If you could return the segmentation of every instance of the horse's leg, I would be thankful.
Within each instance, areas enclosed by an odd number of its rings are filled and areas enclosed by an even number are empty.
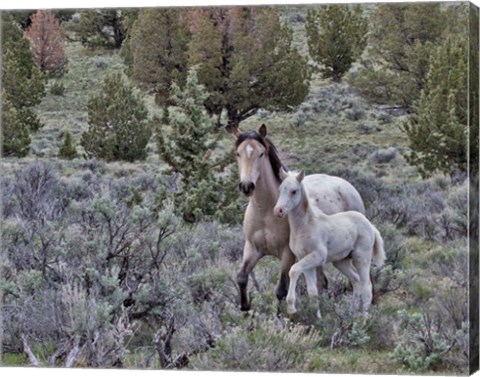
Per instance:
[[[242,311],[246,311],[250,310],[250,305],[247,294],[248,277],[250,273],[253,269],[260,258],[264,255],[258,251],[248,240],[245,244],[243,254],[243,259],[240,271],[237,275],[237,283],[239,287],[240,291],[240,302]]]
[[[287,296],[287,310],[288,314],[294,314],[296,311],[295,304],[296,298],[296,294],[295,290],[298,279],[301,273],[303,273],[307,270],[318,267],[323,264],[326,259],[327,250],[322,250],[320,251],[315,251],[310,253],[303,258],[292,266],[289,273],[290,281],[289,290]]]
[[[319,295],[317,284],[317,273],[318,269],[312,268],[307,271],[304,272],[304,274],[307,286],[307,290],[309,297],[309,298],[314,300],[316,305],[317,305],[317,312],[316,314],[318,318],[321,318],[321,313],[320,311],[318,299]]]
[[[289,284],[289,272],[291,267],[295,262],[295,257],[288,246],[282,251],[281,257],[281,273],[279,282],[276,289],[276,295],[278,300],[281,301],[287,296]]]
[[[369,253],[368,248],[362,247],[357,247],[352,254],[353,263],[358,273],[360,280],[358,287],[358,296],[359,300],[358,305],[360,310],[367,312],[372,301],[372,283],[370,277],[371,251]],[[356,287],[354,286],[354,292]]]

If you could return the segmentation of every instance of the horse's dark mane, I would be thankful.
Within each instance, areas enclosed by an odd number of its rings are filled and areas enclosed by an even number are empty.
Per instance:
[[[268,137],[262,137],[258,132],[254,131],[247,131],[239,135],[236,141],[235,146],[235,150],[242,143],[246,140],[255,140],[264,146],[267,152],[275,177],[280,180],[280,169],[282,168],[285,170],[287,170],[281,161],[279,157],[278,152],[275,146]]]

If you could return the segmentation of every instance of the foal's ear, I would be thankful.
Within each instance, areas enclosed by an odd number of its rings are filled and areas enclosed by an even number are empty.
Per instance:
[[[298,182],[302,182],[303,178],[304,180],[305,174],[304,169],[302,169],[298,175],[297,174],[297,178],[296,176]]]
[[[280,169],[279,176],[282,182],[284,180],[288,177],[288,174],[282,166]]]
[[[264,138],[267,136],[267,126],[266,128],[265,124],[262,124],[259,129],[258,133]]]

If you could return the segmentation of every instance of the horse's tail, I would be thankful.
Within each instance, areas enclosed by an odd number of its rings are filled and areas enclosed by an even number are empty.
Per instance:
[[[372,260],[377,267],[382,267],[386,259],[383,240],[378,229],[373,226],[375,237],[375,241],[373,251],[373,255]]]

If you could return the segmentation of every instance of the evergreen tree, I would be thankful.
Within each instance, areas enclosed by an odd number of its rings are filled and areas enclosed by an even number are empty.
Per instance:
[[[349,70],[353,62],[358,59],[366,46],[368,26],[366,19],[362,17],[361,10],[358,6],[354,8],[348,5],[330,5],[321,7],[317,10],[309,10],[306,25],[307,38],[310,56],[318,63],[323,66],[321,70],[323,77],[331,78],[335,81],[340,81],[342,76]]]
[[[40,10],[31,16],[32,22],[25,34],[30,43],[30,47],[35,59],[36,64],[41,71],[54,75],[58,75],[63,74],[67,64],[67,59],[65,55],[65,50],[66,34],[59,22],[51,11],[46,11]]]
[[[83,45],[90,47],[103,47],[119,49],[122,45],[124,39],[125,39],[127,30],[124,24],[124,18],[125,10],[119,9],[92,9],[88,10],[85,10],[80,13],[80,21],[78,27],[78,34]]]
[[[65,159],[70,160],[76,158],[78,154],[75,145],[73,144],[72,137],[70,132],[66,132],[64,136],[64,140],[59,150],[59,157]]]
[[[229,130],[236,130],[240,122],[255,114],[261,108],[273,111],[288,110],[301,103],[308,92],[309,73],[306,61],[292,45],[292,32],[286,26],[282,26],[275,8],[259,7],[254,8],[237,7],[233,8],[196,9],[189,24],[192,37],[189,46],[189,65],[198,65],[198,74],[199,82],[204,84],[211,96],[205,101],[209,113],[217,116],[217,127],[222,126],[222,111],[226,112]]]
[[[2,75],[2,99],[3,111],[2,115],[3,127],[3,133],[2,146],[4,155],[13,155],[21,157],[27,154],[30,141],[29,132],[38,130],[42,125],[32,108],[39,103],[45,94],[45,85],[43,76],[36,66],[28,42],[23,36],[19,27],[8,14],[2,14],[2,59],[1,63]]]
[[[36,66],[32,52],[30,50],[28,40],[24,38],[21,29],[7,16],[3,16],[2,21],[2,86],[5,91],[5,98],[11,102],[17,109],[20,109],[32,107],[40,103],[45,94],[45,80],[42,74]]]
[[[402,106],[408,113],[412,111],[414,102],[419,98],[420,93],[424,86],[429,66],[431,51],[442,42],[442,34],[446,26],[448,13],[442,10],[440,3],[400,3],[396,4],[380,4],[370,20],[370,24],[368,57],[363,61],[363,67],[352,82],[360,91],[364,97],[374,102]]]
[[[94,156],[108,161],[117,160],[123,160],[132,161],[146,158],[146,147],[151,135],[151,124],[148,118],[148,112],[145,104],[139,94],[135,92],[133,87],[127,83],[121,74],[113,74],[106,77],[101,92],[91,97],[88,103],[88,117],[89,129],[82,134],[81,144],[89,157]]]
[[[182,177],[182,191],[176,194],[175,201],[183,216],[186,221],[193,222],[216,215],[231,220],[233,216],[229,216],[224,213],[219,215],[220,210],[234,210],[233,199],[226,180],[217,176],[232,160],[230,155],[214,158],[212,153],[217,144],[218,133],[214,133],[215,126],[212,118],[207,114],[203,105],[208,96],[203,86],[199,84],[195,70],[190,70],[183,90],[176,84],[172,84],[171,99],[173,106],[169,106],[168,119],[169,133],[165,130],[158,133],[158,149],[160,157],[169,165],[171,172],[180,173]]]
[[[437,170],[447,173],[453,173],[457,170],[467,171],[467,136],[468,114],[467,107],[468,101],[467,80],[468,70],[467,41],[465,37],[449,36],[444,44],[436,48],[432,56],[430,68],[424,88],[409,120],[405,125],[405,130],[408,136],[412,153],[406,158],[409,162],[420,167],[422,174],[426,176]]]
[[[20,118],[17,111],[8,100],[5,99],[4,93],[2,93],[2,107],[1,111],[2,123],[1,121],[3,135],[2,136],[3,143],[2,144],[2,156],[12,156],[23,157],[28,154],[30,142],[29,130],[27,126]]]
[[[282,26],[275,8],[252,8],[237,7],[231,8],[199,9],[191,18],[190,27],[192,38],[189,47],[190,65],[198,65],[198,78],[211,94],[205,104],[209,112],[217,116],[217,127],[222,125],[221,114],[225,110],[228,120],[228,129],[237,129],[240,122],[255,114],[261,108],[268,110],[288,110],[293,106],[300,104],[308,92],[309,73],[306,61],[292,45],[292,32],[286,26]]]
[[[184,81],[187,70],[187,48],[188,36],[185,28],[180,21],[181,10],[173,8],[142,9],[132,27],[129,43],[130,56],[126,55],[127,61],[129,57],[131,64],[130,72],[133,80],[149,91],[155,94],[156,103],[163,106],[167,106],[172,83],[176,81],[180,84]]]

